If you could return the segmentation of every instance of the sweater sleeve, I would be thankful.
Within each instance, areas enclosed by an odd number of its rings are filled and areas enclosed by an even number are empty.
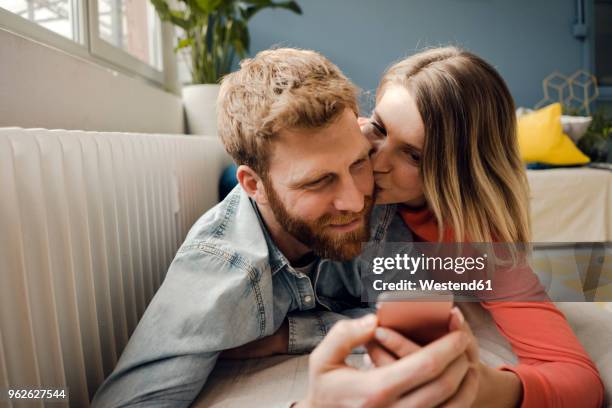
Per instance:
[[[603,386],[596,367],[577,339],[564,316],[551,302],[482,302],[482,306],[490,312],[500,332],[507,338],[519,360],[519,364],[515,366],[502,366],[500,369],[514,372],[520,378],[523,388],[522,408],[549,407],[600,407],[603,402]]]
[[[515,366],[503,366],[499,369],[513,372],[519,377],[523,388],[522,408],[565,407],[601,407],[604,397],[604,388],[596,367],[577,339],[564,316],[549,300],[539,281],[529,266],[500,270],[495,275],[496,292],[494,297],[499,301],[481,301],[482,306],[490,312],[499,330],[508,340],[519,360],[519,364]],[[428,209],[416,211],[404,208],[399,212],[407,226],[411,229],[418,240],[433,242],[438,240],[438,232],[434,217]],[[445,228],[443,242],[452,242],[452,234],[449,228]]]

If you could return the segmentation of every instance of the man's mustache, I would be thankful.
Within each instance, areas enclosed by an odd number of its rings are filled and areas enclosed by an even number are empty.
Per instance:
[[[322,226],[335,225],[341,225],[350,223],[354,221],[363,219],[365,216],[369,216],[370,210],[373,204],[374,200],[373,196],[364,196],[364,205],[361,211],[357,212],[348,212],[337,215],[325,215],[319,219],[318,224]]]

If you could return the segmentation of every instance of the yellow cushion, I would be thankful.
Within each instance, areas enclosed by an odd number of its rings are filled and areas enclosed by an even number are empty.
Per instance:
[[[561,106],[558,102],[523,116],[518,119],[518,138],[520,151],[523,161],[528,162],[536,162],[557,165],[571,165],[588,163],[590,159],[578,149],[569,137],[563,133],[561,121]]]

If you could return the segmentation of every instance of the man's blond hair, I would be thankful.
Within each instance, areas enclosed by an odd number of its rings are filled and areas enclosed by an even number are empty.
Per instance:
[[[269,165],[270,143],[280,130],[305,129],[317,129],[325,127],[337,119],[344,110],[349,108],[358,116],[357,89],[331,61],[315,51],[285,48],[260,51],[254,58],[242,60],[240,70],[223,77],[217,103],[218,113],[218,131],[226,150],[238,164],[245,164],[252,168],[261,176],[266,176]]]

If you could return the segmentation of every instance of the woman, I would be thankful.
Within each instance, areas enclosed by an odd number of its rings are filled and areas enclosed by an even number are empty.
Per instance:
[[[494,68],[477,56],[454,47],[430,49],[410,57],[390,67],[384,75],[377,90],[375,111],[370,119],[360,118],[362,130],[377,148],[373,158],[378,204],[400,203],[398,212],[418,242],[479,242],[528,243],[530,238],[527,179],[518,151],[514,104],[506,85]],[[499,330],[507,338],[519,360],[519,365],[493,370],[475,362],[481,375],[478,402],[488,401],[495,392],[495,406],[511,406],[536,407],[550,406],[587,407],[601,406],[603,399],[603,387],[596,368],[572,332],[563,315],[549,302],[491,302],[482,301],[481,305],[490,312]]]

